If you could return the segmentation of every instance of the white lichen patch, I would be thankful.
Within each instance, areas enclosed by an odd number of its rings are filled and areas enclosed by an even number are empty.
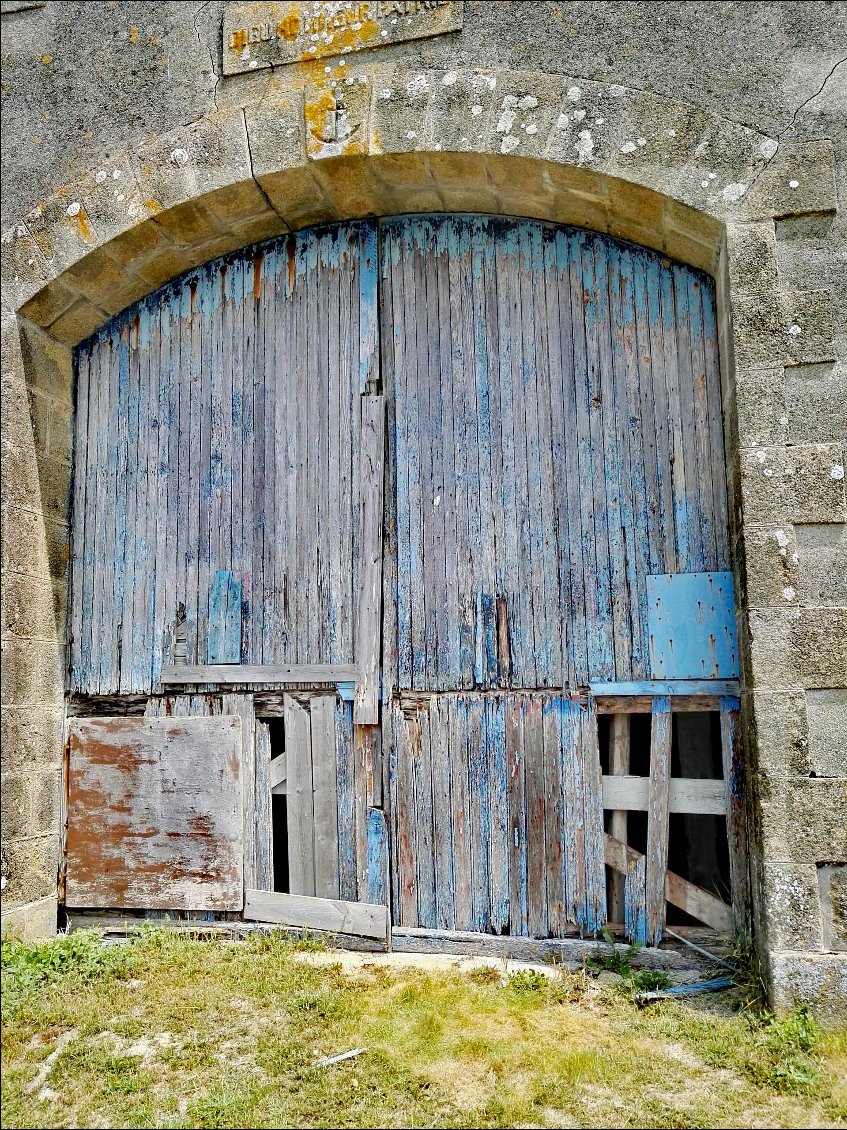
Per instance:
[[[830,471],[830,478],[835,481],[841,481],[844,477],[844,467],[840,464],[834,464]]]
[[[70,204],[66,210],[66,214],[70,217],[74,217],[78,215],[81,209],[81,205],[79,201],[75,201]]]
[[[101,169],[96,172],[95,177],[95,181],[97,184],[101,184],[108,178],[108,174],[105,170]]]
[[[501,153],[507,154],[515,149],[520,144],[520,139],[513,135],[507,135],[502,139],[501,146]]]
[[[455,84],[458,76],[456,71],[447,71],[442,77],[441,81],[444,86],[451,86]]]
[[[429,84],[427,76],[423,74],[412,76],[406,84],[406,92],[409,97],[414,99],[424,97],[429,93]]]
[[[796,591],[793,586],[787,586],[781,591],[786,601],[790,602],[794,600],[796,595]]]
[[[500,133],[509,134],[516,119],[516,113],[512,110],[508,108],[504,108],[498,121],[496,127],[496,132]]]
[[[594,151],[594,141],[589,130],[582,130],[574,147],[581,163],[590,160]]]
[[[609,94],[614,97],[622,97],[626,93],[626,89],[622,85],[616,84],[611,84],[609,87]]]
[[[762,157],[766,160],[771,160],[778,150],[778,144],[774,139],[766,138],[760,143],[759,150]]]
[[[799,186],[799,181],[793,179],[788,182],[791,189],[797,189]]]
[[[534,95],[527,94],[520,98],[517,103],[518,107],[523,110],[533,109],[538,106],[538,100]]]
[[[741,182],[726,184],[722,194],[725,201],[732,203],[740,201],[746,192],[748,186]]]
[[[571,86],[567,91],[567,100],[574,103],[579,101],[582,96],[582,91],[580,87],[576,86]]]
[[[170,155],[170,160],[172,164],[182,167],[188,163],[189,159],[189,154],[184,148],[175,148]]]
[[[789,335],[794,337],[798,336],[802,334],[802,328],[798,324],[794,323],[789,327],[787,331]]]
[[[636,149],[635,143],[631,141],[626,141],[620,148],[621,152],[626,154],[633,153]]]

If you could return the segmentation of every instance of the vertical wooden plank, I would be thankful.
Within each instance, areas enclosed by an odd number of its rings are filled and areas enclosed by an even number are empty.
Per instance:
[[[692,501],[700,522],[702,545],[701,570],[706,571],[716,569],[716,544],[714,522],[716,510],[713,489],[713,449],[706,384],[707,378],[704,335],[703,300],[707,295],[702,295],[703,285],[699,277],[689,270],[686,274],[689,319],[694,418],[693,425],[697,462],[697,495]]]
[[[667,871],[671,737],[671,714],[669,697],[659,696],[653,699],[651,728],[650,779],[648,798],[648,818],[646,862],[646,902],[647,936],[650,944],[657,945],[661,939],[665,921],[665,883]]]
[[[242,593],[240,580],[228,569],[219,569],[215,573],[208,601],[209,614],[208,627],[207,662],[211,664],[238,664],[241,660],[241,639],[242,619],[241,615]]]
[[[451,803],[451,780],[454,771],[449,729],[448,705],[443,696],[434,696],[430,700],[428,712],[430,733],[430,750],[432,785],[434,867],[436,920],[438,929],[455,929],[455,916],[452,812]]]
[[[474,351],[473,379],[476,414],[478,505],[479,568],[476,585],[477,603],[475,660],[477,685],[487,687],[498,684],[498,668],[496,618],[495,519],[492,447],[492,375],[485,287],[487,248],[491,235],[488,219],[476,218],[471,223],[469,260],[472,328]]]
[[[496,934],[508,932],[510,913],[509,868],[509,805],[505,726],[506,712],[506,697],[499,694],[487,696],[485,707],[488,757],[489,810],[490,814],[490,894],[491,906],[490,927]]]
[[[412,744],[409,721],[405,717],[399,703],[392,703],[392,725],[394,746],[396,753],[396,771],[393,807],[396,819],[396,835],[395,844],[398,879],[398,899],[397,904],[398,924],[416,927],[418,922],[417,878],[415,869],[416,857],[416,820],[415,816],[412,765]]]
[[[506,700],[505,736],[509,797],[509,876],[510,934],[524,935],[528,933],[526,823],[526,800],[523,726],[526,697],[519,694],[510,694]]]
[[[285,721],[287,771],[287,799],[289,888],[290,894],[315,895],[314,824],[311,727],[309,713],[292,698],[285,695]]]
[[[330,899],[340,897],[337,778],[336,773],[335,696],[322,695],[311,698],[310,711],[314,829],[314,892],[316,896]]]
[[[122,324],[115,327],[118,368],[117,419],[115,423],[115,441],[117,447],[115,517],[116,528],[113,564],[112,634],[112,654],[109,687],[112,692],[119,690],[123,663],[122,630],[122,616],[124,603],[127,538],[127,501],[129,446],[128,419],[129,397],[129,325],[122,319]]]
[[[523,752],[525,763],[526,801],[527,875],[527,887],[528,933],[534,937],[546,937],[548,930],[546,878],[546,861],[547,855],[545,809],[545,795],[548,785],[544,778],[544,740],[541,701],[537,694],[527,696],[524,718]]]
[[[456,567],[452,582],[455,586],[458,630],[452,638],[451,649],[455,649],[450,666],[452,686],[459,689],[473,686],[474,653],[473,622],[475,613],[474,578],[471,534],[473,519],[470,509],[473,497],[471,482],[472,456],[469,410],[466,387],[468,361],[465,304],[463,300],[464,274],[461,258],[460,232],[454,221],[447,222],[447,249],[451,346],[450,372],[444,378],[451,383],[453,411],[454,468],[455,490]]]
[[[522,604],[520,598],[522,579],[519,558],[517,483],[515,448],[515,398],[520,399],[520,384],[516,380],[516,364],[513,327],[513,254],[505,240],[497,238],[495,252],[495,275],[498,336],[500,351],[498,378],[500,429],[500,462],[503,467],[500,498],[502,539],[498,542],[498,557],[502,558],[503,587],[500,594],[504,602],[505,616],[510,642],[510,665],[504,685],[516,685],[518,672],[523,672],[524,637]]]
[[[353,721],[358,725],[373,725],[378,723],[380,633],[381,625],[383,494],[384,423],[385,417],[384,396],[363,396],[361,403],[362,416],[360,446],[361,531],[359,569],[359,596],[356,620],[356,661],[363,673],[362,683],[357,687]]]
[[[598,237],[581,233],[579,239],[582,270],[583,320],[585,357],[584,382],[582,390],[584,415],[579,431],[586,446],[586,462],[591,478],[582,483],[582,490],[589,494],[588,509],[593,519],[593,533],[590,539],[596,568],[593,580],[596,597],[597,620],[595,625],[589,620],[587,631],[595,639],[595,665],[591,673],[593,678],[603,677],[599,672],[609,672],[608,678],[614,678],[614,637],[610,575],[610,527],[612,518],[597,501],[601,498],[607,476],[603,444],[603,397],[601,344],[603,313],[600,293],[605,291],[605,256]],[[587,575],[586,586],[590,583]]]
[[[438,505],[439,521],[443,547],[440,582],[443,588],[442,622],[439,626],[439,663],[438,686],[444,690],[461,686],[459,661],[460,651],[460,619],[459,610],[457,525],[458,489],[456,469],[455,398],[453,383],[450,272],[447,251],[448,240],[447,219],[437,223],[434,256],[436,317],[432,329],[438,349],[437,364],[440,375],[440,387],[442,425],[440,497]]]
[[[614,668],[619,679],[630,679],[633,659],[633,635],[630,604],[633,595],[626,568],[625,528],[631,525],[628,515],[624,457],[627,450],[625,429],[618,413],[618,397],[619,391],[611,329],[611,307],[617,306],[619,289],[615,262],[610,263],[610,247],[605,241],[596,240],[594,249],[597,337],[600,393],[600,422],[603,452],[607,543],[613,641]],[[598,503],[602,509],[602,496]]]
[[[563,697],[560,703],[561,721],[564,848],[565,913],[568,921],[579,926],[581,931],[586,928],[588,895],[587,891],[586,838],[584,803],[585,789],[582,727],[579,701]]]
[[[552,565],[557,564],[548,553],[554,520],[552,492],[545,475],[551,443],[545,388],[547,380],[545,357],[546,326],[539,293],[543,280],[542,232],[538,224],[527,224],[521,242],[522,310],[522,327],[524,335],[524,391],[526,414],[528,497],[530,520],[530,547],[532,562],[532,612],[535,631],[535,687],[544,687],[561,683],[560,659],[554,664],[553,656],[559,635],[557,619],[550,611],[558,605],[558,594],[553,591]]]
[[[545,868],[546,906],[548,934],[552,936],[560,936],[564,933],[565,923],[563,877],[562,790],[561,773],[560,740],[557,704],[560,696],[550,696],[544,698],[542,705],[543,771],[542,777],[544,810],[545,844],[544,864]]]
[[[640,533],[648,572],[652,574],[665,571],[666,552],[674,550],[671,538],[663,538],[663,523],[662,500],[659,490],[653,379],[650,350],[650,313],[647,270],[649,254],[635,249],[632,253],[632,281],[636,339],[635,358],[635,389],[636,401],[633,407],[638,413],[637,429],[640,436],[646,494],[645,525]],[[678,466],[674,462],[674,473],[683,470],[681,458]],[[662,274],[662,283],[668,276]]]
[[[749,938],[751,930],[750,885],[743,756],[740,729],[740,718],[737,699],[721,699],[720,717],[723,772],[726,795],[727,827],[730,871],[730,882],[735,930],[743,936]]]
[[[709,428],[713,489],[713,517],[716,545],[715,570],[722,571],[731,569],[727,507],[726,458],[725,454],[721,394],[720,360],[717,337],[714,285],[704,280],[701,287]]]
[[[337,809],[338,829],[339,883],[340,898],[351,901],[359,900],[356,848],[356,781],[352,705],[339,698],[336,703],[335,718]]]
[[[604,819],[602,795],[602,784],[596,703],[592,696],[580,704],[580,741],[583,821],[584,825],[584,845],[585,887],[586,893],[584,929],[595,934],[607,919],[605,861]]]
[[[74,448],[73,490],[70,586],[71,612],[71,691],[77,693],[85,684],[83,636],[90,640],[90,626],[83,596],[86,584],[86,556],[91,554],[91,531],[87,529],[88,510],[87,495],[89,488],[89,465],[90,461],[89,442],[90,414],[89,399],[93,344],[89,343],[80,349],[77,362]]]
[[[545,562],[553,571],[553,580],[547,584],[556,602],[548,612],[548,629],[559,637],[553,652],[559,671],[556,686],[576,685],[573,654],[574,616],[572,601],[573,578],[569,550],[569,534],[566,455],[567,433],[564,415],[563,380],[562,310],[559,295],[559,267],[557,259],[556,232],[548,229],[544,234],[543,255],[543,294],[539,304],[544,311],[546,350],[544,357],[546,370],[544,415],[547,443],[545,471],[547,482],[545,489],[550,499]]]
[[[255,889],[269,891],[274,890],[273,847],[273,829],[270,772],[271,753],[270,726],[266,723],[257,720],[255,729]]]
[[[648,941],[648,933],[646,907],[646,888],[647,862],[645,856],[639,856],[638,860],[629,861],[624,886],[624,924],[626,936],[632,945],[645,946]]]
[[[430,715],[424,708],[417,710],[414,718],[409,724],[412,752],[411,767],[417,835],[415,864],[417,883],[419,924],[426,928],[435,928],[437,919],[436,915],[433,780],[431,750]]]
[[[472,869],[468,765],[468,715],[465,701],[460,695],[450,695],[447,700],[449,734],[448,738],[451,773],[450,791],[452,832],[453,836],[454,900],[455,928],[461,930],[471,930],[473,926]]]
[[[225,694],[212,700],[207,696],[194,696],[185,704],[190,714],[203,713],[220,713],[237,715],[241,718],[242,796],[244,816],[244,882],[246,887],[255,888],[257,883],[256,868],[257,864],[256,773],[255,761],[256,753],[255,730],[256,724],[252,694]]]
[[[643,262],[646,287],[646,326],[645,347],[640,356],[645,375],[649,374],[648,390],[652,401],[652,416],[646,411],[644,427],[650,429],[655,440],[656,469],[655,494],[657,505],[655,520],[659,551],[664,554],[664,570],[674,573],[678,567],[679,546],[672,535],[675,528],[674,491],[673,475],[679,471],[688,479],[688,466],[676,466],[678,434],[674,436],[671,397],[678,388],[678,372],[671,353],[665,353],[663,304],[668,296],[666,289],[669,270],[648,253],[641,250],[638,255]],[[645,410],[649,407],[645,396]],[[688,490],[693,484],[688,480]],[[679,515],[685,521],[685,513]]]
[[[537,443],[536,406],[528,387],[532,372],[534,348],[532,316],[530,264],[530,247],[525,223],[514,226],[514,256],[512,263],[514,273],[511,282],[511,331],[514,336],[513,347],[514,413],[517,517],[518,523],[519,578],[518,595],[521,612],[523,646],[521,668],[515,672],[514,685],[526,688],[539,686],[537,637],[544,631],[543,623],[536,622],[535,609],[539,603],[537,554],[533,553],[534,518],[536,511],[535,493],[536,489],[531,467],[533,444]],[[538,606],[539,620],[543,610]]]
[[[565,441],[564,460],[560,467],[558,496],[565,506],[566,519],[559,524],[562,543],[560,574],[568,578],[567,593],[562,595],[562,619],[569,624],[568,646],[571,686],[583,685],[589,681],[589,664],[587,644],[588,618],[587,614],[586,579],[583,561],[582,496],[577,435],[576,378],[574,352],[574,324],[571,290],[575,269],[566,232],[560,229],[556,234],[555,253],[556,266],[555,291],[559,313],[559,347],[557,356],[561,362],[562,433]]]
[[[353,847],[357,888],[360,892],[364,889],[367,879],[367,817],[369,782],[371,773],[372,735],[376,728],[353,725],[353,769],[354,773],[353,824],[354,841]]]
[[[471,880],[473,929],[485,932],[489,930],[490,916],[490,882],[489,878],[490,814],[488,795],[488,759],[485,708],[482,696],[469,694],[466,698],[468,721],[468,798],[471,857]]]
[[[371,904],[389,906],[389,841],[385,811],[371,807],[367,811],[367,879],[364,891],[364,900]]]
[[[585,627],[586,649],[586,680],[598,678],[600,671],[608,668],[609,650],[604,648],[602,635],[594,627],[599,624],[602,613],[600,596],[596,580],[603,563],[598,558],[594,518],[594,489],[589,410],[591,399],[585,328],[586,283],[584,276],[582,235],[569,232],[568,237],[571,325],[573,336],[573,373],[574,393],[572,423],[576,438],[577,460],[576,476],[573,482],[575,512],[579,514],[579,524],[574,526],[579,532],[584,583],[583,592],[585,601],[582,616]]]
[[[630,715],[623,713],[610,715],[609,761],[610,775],[625,775],[629,774],[630,758]],[[609,913],[616,924],[624,921],[624,877],[617,870],[612,870],[608,893]],[[612,836],[625,844],[628,843],[628,820],[626,811],[612,811],[610,819],[609,831]]]

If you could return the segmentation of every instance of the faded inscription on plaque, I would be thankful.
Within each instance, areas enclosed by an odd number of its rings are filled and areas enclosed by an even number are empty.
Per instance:
[[[313,60],[415,39],[426,38],[461,29],[463,13],[462,0],[350,0],[346,2],[260,2],[228,3],[223,22],[223,67],[225,75],[294,62]]]

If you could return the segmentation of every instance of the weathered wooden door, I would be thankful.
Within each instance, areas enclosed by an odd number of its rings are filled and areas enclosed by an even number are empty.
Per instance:
[[[710,280],[661,256],[599,235],[530,222],[477,217],[429,217],[386,221],[381,230],[381,341],[390,435],[384,646],[385,702],[390,702],[394,912],[398,924],[542,935],[596,929],[606,918],[604,829],[595,688],[648,682],[672,672],[657,668],[649,586],[670,573],[727,578],[728,550],[721,414],[713,294]],[[734,653],[720,666],[708,643],[691,672],[673,671],[675,678],[734,677]]]
[[[643,868],[628,878],[629,909],[647,908],[654,940],[664,911],[668,812],[684,795],[669,786],[673,701],[721,711],[729,778],[734,779],[735,650],[713,287],[707,276],[605,236],[529,221],[452,216],[361,222],[300,233],[207,264],[134,306],[78,349],[69,697],[74,712],[145,710],[149,717],[237,715],[240,720],[244,884],[253,891],[273,888],[272,791],[287,774],[289,881],[302,895],[391,904],[395,924],[540,935],[596,931],[608,915],[605,865]],[[615,762],[601,772],[607,733],[597,716],[621,707],[653,712],[649,779],[628,774],[624,722],[614,723]],[[608,827],[609,798],[617,815],[648,804],[650,860],[638,864],[619,821]],[[728,908],[670,880],[668,897],[722,924]],[[141,773],[134,801],[124,780],[113,784],[133,810],[148,812],[153,779]],[[91,816],[92,790],[71,792],[70,823],[78,828]],[[684,794],[701,814],[716,812],[715,790],[689,786]],[[283,722],[285,748],[271,749],[274,719]]]

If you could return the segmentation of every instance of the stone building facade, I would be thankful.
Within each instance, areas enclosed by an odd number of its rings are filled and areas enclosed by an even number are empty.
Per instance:
[[[33,938],[55,930],[62,808],[74,347],[130,304],[193,267],[258,241],[326,222],[423,212],[496,214],[570,224],[629,240],[705,271],[716,279],[753,877],[754,931],[777,1008],[807,1001],[831,1018],[847,1006],[847,523],[843,464],[847,439],[847,9],[843,3],[664,4],[531,2],[442,4],[19,3],[2,3],[3,67],[2,375],[3,385],[2,927]]]

